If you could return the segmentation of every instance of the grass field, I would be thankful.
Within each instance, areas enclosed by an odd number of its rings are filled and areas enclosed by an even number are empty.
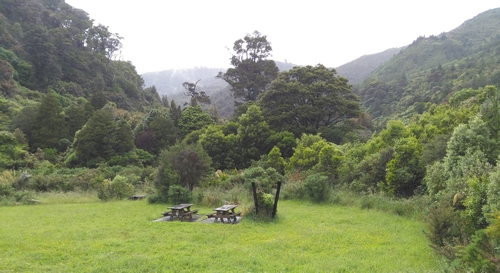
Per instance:
[[[45,204],[29,206],[0,207],[0,272],[439,272],[446,266],[427,244],[421,222],[380,212],[349,207],[313,204],[291,201],[280,201],[277,220],[269,223],[257,222],[247,218],[237,225],[178,222],[151,222],[167,209],[165,205],[151,205],[144,201],[118,201],[74,204]],[[199,208],[201,214],[209,214],[213,208]]]

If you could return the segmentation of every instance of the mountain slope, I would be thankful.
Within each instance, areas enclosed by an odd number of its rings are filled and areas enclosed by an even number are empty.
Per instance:
[[[337,73],[342,76],[347,78],[351,84],[359,84],[367,77],[377,68],[392,58],[396,54],[400,52],[404,48],[391,48],[379,53],[366,55],[360,57],[352,61],[342,65],[336,68]]]
[[[355,91],[361,98],[364,107],[372,117],[376,125],[383,126],[387,120],[396,118],[407,119],[416,113],[420,113],[429,106],[428,102],[433,103],[439,103],[446,102],[448,97],[455,92],[465,88],[479,88],[489,84],[500,84],[500,26],[500,9],[493,9],[482,13],[467,21],[452,31],[435,36],[427,37],[419,37],[411,44],[402,50],[383,65],[374,71]]]

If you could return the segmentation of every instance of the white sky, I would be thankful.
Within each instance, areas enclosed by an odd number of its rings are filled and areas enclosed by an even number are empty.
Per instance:
[[[256,30],[267,37],[273,48],[272,59],[300,65],[314,65],[321,63],[328,67],[336,67],[367,54],[377,53],[390,48],[408,45],[419,36],[437,35],[451,30],[480,13],[490,9],[500,7],[498,0],[455,1],[443,0],[398,1],[378,0],[352,0],[334,1],[318,0],[296,1],[260,0],[247,1],[229,0],[146,0],[137,1],[116,0],[65,0],[73,7],[85,10],[95,22],[108,26],[110,31],[124,37],[121,59],[132,62],[140,74],[147,72],[198,67],[221,68],[231,67],[229,61],[233,42]]]

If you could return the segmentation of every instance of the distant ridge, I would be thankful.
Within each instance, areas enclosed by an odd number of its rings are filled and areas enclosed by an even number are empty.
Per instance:
[[[376,69],[392,58],[395,54],[399,53],[404,47],[399,48],[391,48],[381,52],[374,54],[364,55],[352,61],[342,65],[336,68],[336,70],[339,75],[347,78],[351,84],[359,84],[367,77]]]

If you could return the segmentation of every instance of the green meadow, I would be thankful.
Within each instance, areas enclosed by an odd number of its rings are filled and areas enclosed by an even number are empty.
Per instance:
[[[441,272],[446,265],[427,244],[423,231],[423,224],[419,221],[378,211],[333,205],[323,205],[297,201],[280,201],[277,220],[270,222],[254,221],[250,216],[244,217],[240,224],[229,224],[193,222],[153,222],[166,209],[166,205],[152,205],[144,201],[92,202],[85,203],[43,204],[23,206],[0,207],[0,272]],[[201,215],[210,213],[213,208],[195,206]]]

